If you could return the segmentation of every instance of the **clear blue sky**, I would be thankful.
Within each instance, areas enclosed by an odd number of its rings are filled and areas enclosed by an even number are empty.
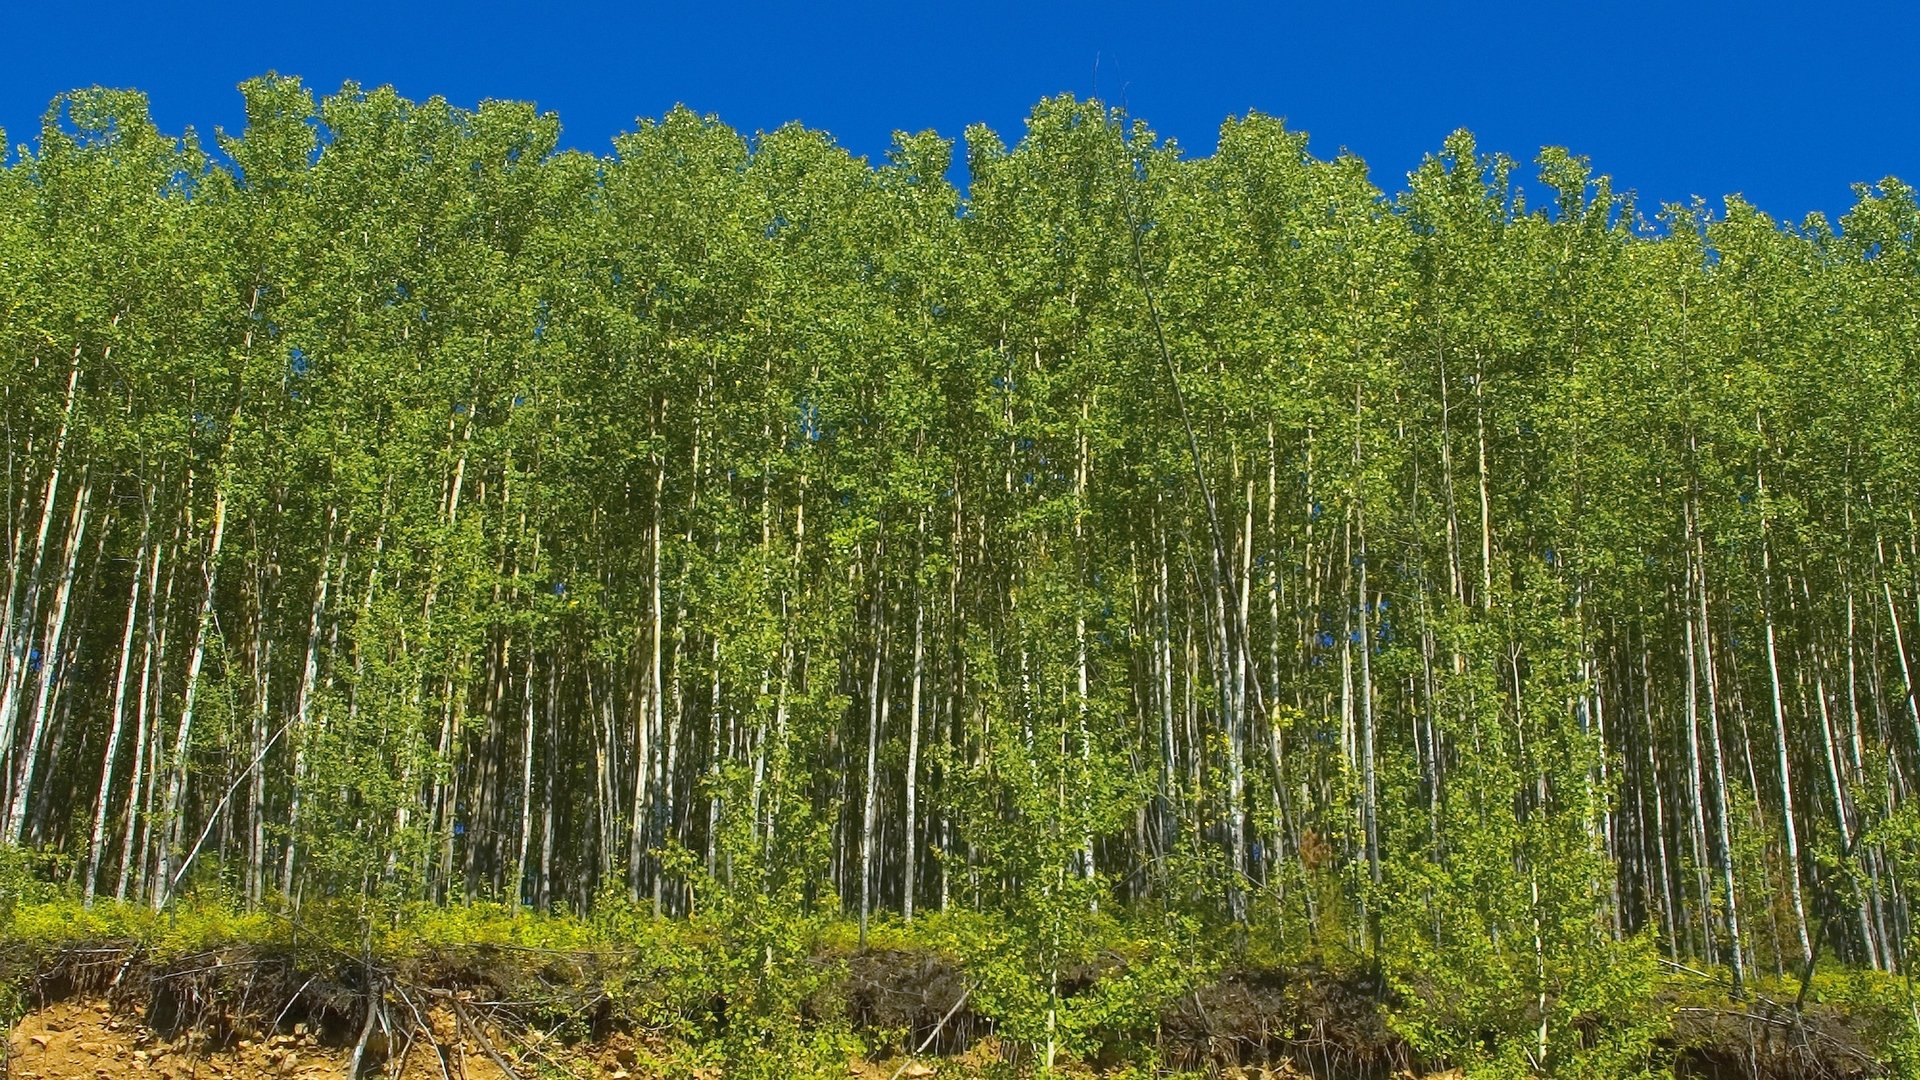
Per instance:
[[[552,3],[336,0],[326,5],[211,0],[182,4],[101,0],[73,9],[39,0],[0,0],[0,122],[11,145],[35,137],[46,102],[63,89],[98,84],[146,90],[163,131],[240,125],[239,80],[272,69],[299,76],[321,94],[349,79],[470,106],[487,97],[531,100],[561,116],[564,144],[604,153],[612,136],[681,102],[750,133],[794,120],[828,131],[853,152],[878,157],[897,128],[960,135],[966,123],[983,121],[1013,142],[1030,105],[1063,91],[1123,104],[1193,153],[1209,153],[1222,118],[1257,108],[1312,134],[1313,153],[1358,152],[1389,191],[1456,126],[1473,129],[1483,146],[1529,162],[1542,144],[1566,145],[1652,204],[1739,192],[1777,218],[1843,210],[1852,200],[1849,184],[1895,175],[1920,184],[1920,4],[1870,0],[1804,6],[1763,0],[1660,3],[1617,0],[1534,4],[1377,2],[916,4]]]

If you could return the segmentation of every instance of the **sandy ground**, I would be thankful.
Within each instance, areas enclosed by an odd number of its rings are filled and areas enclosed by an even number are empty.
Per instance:
[[[209,1049],[196,1034],[165,1040],[132,1017],[114,1014],[103,1002],[56,1002],[25,1017],[8,1036],[8,1080],[78,1080],[95,1077],[144,1077],[156,1080],[287,1078],[291,1080],[338,1080],[345,1075],[353,1048],[323,1044],[297,1024],[291,1033],[236,1039],[228,1046]],[[484,1046],[462,1035],[453,1014],[437,1012],[429,1016],[439,1047],[424,1039],[370,1039],[366,1073],[408,1080],[502,1080],[514,1075],[532,1075],[564,1056],[567,1069],[577,1075],[625,1079],[637,1062],[631,1050],[618,1045],[598,1046],[592,1054],[530,1045],[519,1047]],[[510,1073],[494,1060],[489,1049],[514,1070]]]
[[[226,1047],[208,1048],[196,1034],[167,1041],[134,1017],[115,1013],[102,1001],[56,1001],[28,1015],[8,1034],[6,1080],[84,1080],[88,1078],[133,1077],[163,1080],[339,1080],[346,1075],[352,1046],[325,1045],[298,1024],[290,1033],[236,1039]],[[622,1036],[591,1047],[544,1046],[537,1037],[513,1044],[474,1039],[450,1011],[437,1010],[426,1017],[439,1042],[371,1039],[364,1076],[411,1080],[497,1080],[555,1074],[623,1080],[643,1080],[651,1075],[631,1041]],[[848,1067],[849,1080],[916,1080],[974,1075],[980,1059],[993,1054],[992,1045],[981,1045],[958,1061],[854,1061]],[[1307,1075],[1284,1067],[1278,1070],[1229,1070],[1221,1075],[1232,1080],[1294,1080]],[[1083,1067],[1068,1072],[1092,1077]]]

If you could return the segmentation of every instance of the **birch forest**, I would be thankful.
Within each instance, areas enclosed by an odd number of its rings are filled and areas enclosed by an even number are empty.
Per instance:
[[[72,92],[0,172],[0,412],[5,454],[0,616],[0,842],[35,851],[84,902],[168,908],[197,893],[281,913],[335,900],[695,917],[718,896],[759,898],[871,928],[966,911],[1073,927],[1094,913],[1177,912],[1216,933],[1335,945],[1419,969],[1465,998],[1515,984],[1539,1018],[1616,972],[1658,959],[1726,973],[1733,991],[1816,963],[1906,972],[1920,878],[1920,206],[1897,180],[1862,187],[1840,221],[1777,222],[1739,199],[1644,207],[1562,149],[1522,166],[1457,133],[1404,180],[1307,153],[1306,137],[1261,114],[1227,120],[1211,156],[1191,156],[1098,101],[1044,100],[1020,137],[905,135],[875,164],[798,125],[750,137],[684,109],[638,123],[604,155],[559,149],[559,119],[513,102],[463,109],[352,86],[319,101],[293,78],[249,81],[243,132],[162,134],[136,92]]]

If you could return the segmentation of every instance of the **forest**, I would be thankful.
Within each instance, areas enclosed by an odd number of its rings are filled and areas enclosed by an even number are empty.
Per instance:
[[[5,447],[0,622],[0,846],[73,910],[352,911],[362,929],[465,907],[536,919],[717,926],[780,971],[783,926],[839,924],[859,942],[978,928],[1029,982],[980,991],[1041,1018],[1033,1042],[1064,1040],[1062,961],[1119,926],[1167,964],[1199,947],[1368,958],[1397,1007],[1395,1029],[1432,1061],[1504,1061],[1521,1075],[1628,1075],[1665,1021],[1634,1011],[1666,971],[1696,971],[1728,1001],[1800,992],[1813,970],[1908,973],[1920,884],[1920,204],[1898,180],[1863,186],[1839,221],[1778,222],[1739,199],[1645,208],[1567,150],[1541,152],[1535,182],[1462,132],[1388,189],[1356,157],[1314,158],[1303,135],[1262,114],[1227,120],[1214,153],[1197,158],[1099,101],[1043,100],[1020,137],[903,135],[877,165],[798,125],[749,137],[684,108],[638,124],[605,155],[559,149],[559,119],[514,102],[464,109],[351,85],[319,101],[294,78],[245,83],[246,128],[201,139],[158,132],[137,92],[74,91],[0,171],[0,413]]]

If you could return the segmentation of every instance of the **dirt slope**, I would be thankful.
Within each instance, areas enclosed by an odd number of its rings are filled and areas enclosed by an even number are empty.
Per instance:
[[[154,1080],[257,1080],[337,1080],[345,1075],[352,1055],[352,1045],[329,1045],[298,1024],[288,1033],[233,1039],[225,1046],[208,1046],[198,1034],[166,1040],[135,1018],[113,1013],[103,1001],[55,1001],[25,1017],[8,1036],[7,1080],[81,1080],[96,1077],[145,1077]],[[390,1041],[376,1035],[369,1040],[364,1072],[410,1080],[505,1080],[512,1075],[492,1055],[525,1076],[564,1057],[571,1072],[624,1080],[635,1061],[632,1051],[615,1041],[591,1052],[542,1048],[536,1043],[515,1048],[486,1045],[462,1033],[451,1012],[437,1012],[427,1017],[439,1046],[424,1038]]]

